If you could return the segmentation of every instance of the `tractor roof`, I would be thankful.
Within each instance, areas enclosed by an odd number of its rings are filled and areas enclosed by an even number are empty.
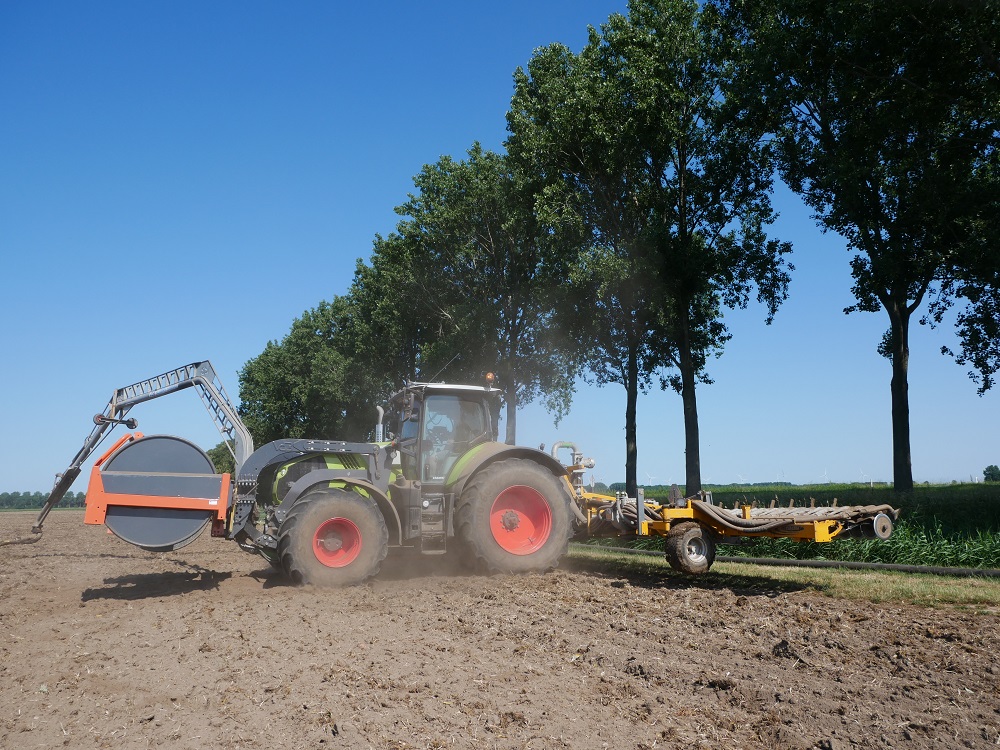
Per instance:
[[[390,401],[395,401],[401,398],[408,392],[418,392],[422,395],[428,393],[475,393],[496,396],[501,395],[498,389],[463,384],[418,382],[407,382],[402,390],[395,393],[390,397]]]

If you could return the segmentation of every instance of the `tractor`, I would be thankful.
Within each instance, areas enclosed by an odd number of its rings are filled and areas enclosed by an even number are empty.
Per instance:
[[[301,455],[289,460],[284,451],[258,475],[268,491],[256,495],[263,512],[264,533],[250,544],[273,561],[294,581],[333,585],[358,582],[375,574],[390,548],[412,548],[427,556],[457,551],[475,569],[509,572],[541,571],[554,567],[565,552],[570,534],[570,496],[561,463],[541,451],[496,443],[492,407],[498,394],[492,388],[432,383],[408,383],[389,399],[385,426],[380,419],[373,444],[301,445]]]
[[[295,582],[329,586],[353,585],[376,575],[390,550],[409,550],[424,555],[459,555],[471,569],[512,573],[550,570],[559,563],[571,537],[663,537],[665,558],[675,570],[692,576],[709,572],[718,543],[766,536],[825,543],[837,537],[889,538],[899,511],[887,506],[759,508],[752,502],[731,510],[714,505],[710,491],[684,498],[675,487],[666,501],[646,499],[641,488],[634,499],[619,491],[614,497],[586,491],[582,476],[594,464],[571,442],[557,442],[550,452],[496,442],[498,393],[493,387],[421,382],[408,382],[379,409],[371,443],[288,438],[257,448],[209,362],[202,360],[116,390],[69,467],[60,474],[32,529],[36,542],[46,516],[66,493],[110,429],[121,424],[130,430],[93,463],[86,499],[85,524],[105,524],[116,536],[147,551],[166,552],[183,548],[210,526],[212,535],[233,540],[246,552],[261,555]],[[143,402],[192,387],[201,398],[234,456],[235,474],[219,473],[203,449],[182,438],[163,435],[143,436],[128,411]],[[569,448],[570,463],[563,466],[557,455]]]
[[[109,428],[121,424],[134,431],[138,422],[125,416],[134,405],[188,388],[196,389],[235,455],[235,475],[218,474],[204,450],[183,438],[129,432],[94,462],[87,493],[85,524],[104,524],[121,539],[151,551],[172,551],[187,545],[211,525],[212,534],[236,541],[246,551],[261,555],[296,582],[330,586],[358,583],[376,574],[390,549],[409,548],[426,555],[461,554],[474,568],[500,572],[544,571],[555,566],[566,551],[571,532],[572,494],[560,461],[542,451],[495,442],[497,394],[490,384],[479,386],[408,382],[379,410],[372,443],[299,439],[276,440],[255,450],[252,438],[221,385],[210,362],[203,360],[117,390],[69,468],[60,475],[32,530],[39,534],[48,511],[61,499]]]

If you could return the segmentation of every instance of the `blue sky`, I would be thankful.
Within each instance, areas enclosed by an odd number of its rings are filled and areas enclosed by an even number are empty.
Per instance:
[[[305,310],[348,289],[356,259],[369,257],[373,236],[391,232],[416,172],[445,153],[460,157],[475,140],[495,149],[503,142],[514,68],[527,62],[534,48],[558,41],[579,50],[590,24],[598,25],[626,3],[586,0],[494,3],[454,2],[355,4],[320,2],[0,3],[0,260],[3,276],[0,387],[6,426],[0,435],[4,491],[47,490],[78,449],[115,388],[200,359],[211,359],[234,398],[239,369]],[[699,390],[704,478],[708,482],[891,480],[888,362],[874,352],[885,325],[884,314],[843,315],[850,298],[849,254],[838,236],[821,233],[797,198],[780,189],[775,201],[782,214],[773,234],[794,243],[792,295],[769,328],[758,307],[726,315],[734,338],[709,369],[716,382]],[[937,351],[954,340],[951,330],[914,327],[910,379],[913,466],[916,481],[969,480],[1000,459],[998,393],[979,398],[965,371]],[[571,413],[557,429],[542,408],[530,405],[519,414],[519,443],[532,445],[570,439],[598,461],[594,477],[607,482],[624,478],[624,390],[580,385]],[[655,390],[639,401],[639,481],[683,481],[683,427],[679,396]],[[178,434],[211,448],[219,438],[194,394],[182,393],[134,409],[144,433]]]

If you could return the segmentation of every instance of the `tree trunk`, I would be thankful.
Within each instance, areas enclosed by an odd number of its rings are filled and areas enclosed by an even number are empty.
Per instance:
[[[885,306],[890,320],[890,350],[892,370],[891,388],[891,407],[893,446],[893,479],[895,491],[909,492],[913,489],[908,396],[908,330],[910,313],[905,298],[902,302],[894,301]]]
[[[509,445],[516,445],[516,428],[518,401],[517,394],[517,386],[514,377],[513,367],[508,366],[503,369],[505,369],[505,376],[504,380],[506,407],[506,422],[505,429],[506,433],[505,442]]]
[[[681,335],[678,343],[679,353],[679,367],[681,375],[685,442],[685,495],[689,497],[701,491],[700,454],[700,442],[696,394],[695,362],[691,352],[690,332],[688,312],[685,308],[681,313]]]
[[[517,407],[517,399],[516,392],[509,395],[506,405],[506,429],[505,442],[509,445],[516,445],[516,429]]]
[[[626,491],[629,497],[637,497],[637,440],[636,417],[638,390],[638,347],[633,344],[628,347],[626,371],[626,385],[627,397],[625,430],[626,434],[626,463],[625,467],[626,479]]]

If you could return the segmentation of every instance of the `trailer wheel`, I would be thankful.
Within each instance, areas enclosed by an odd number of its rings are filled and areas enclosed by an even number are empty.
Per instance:
[[[332,587],[359,583],[376,574],[388,551],[388,531],[382,515],[373,502],[355,493],[339,489],[323,489],[307,493],[293,505],[279,528],[277,547],[282,569],[293,582]]]
[[[474,476],[464,489],[456,510],[456,533],[472,564],[490,571],[513,573],[548,570],[556,566],[566,551],[570,534],[569,497],[561,483],[550,471],[531,460],[512,458],[490,465]]]
[[[690,521],[686,521],[673,526],[665,537],[665,557],[671,568],[680,572],[693,575],[706,573],[714,562],[716,551],[716,543],[711,534],[698,523]]]

